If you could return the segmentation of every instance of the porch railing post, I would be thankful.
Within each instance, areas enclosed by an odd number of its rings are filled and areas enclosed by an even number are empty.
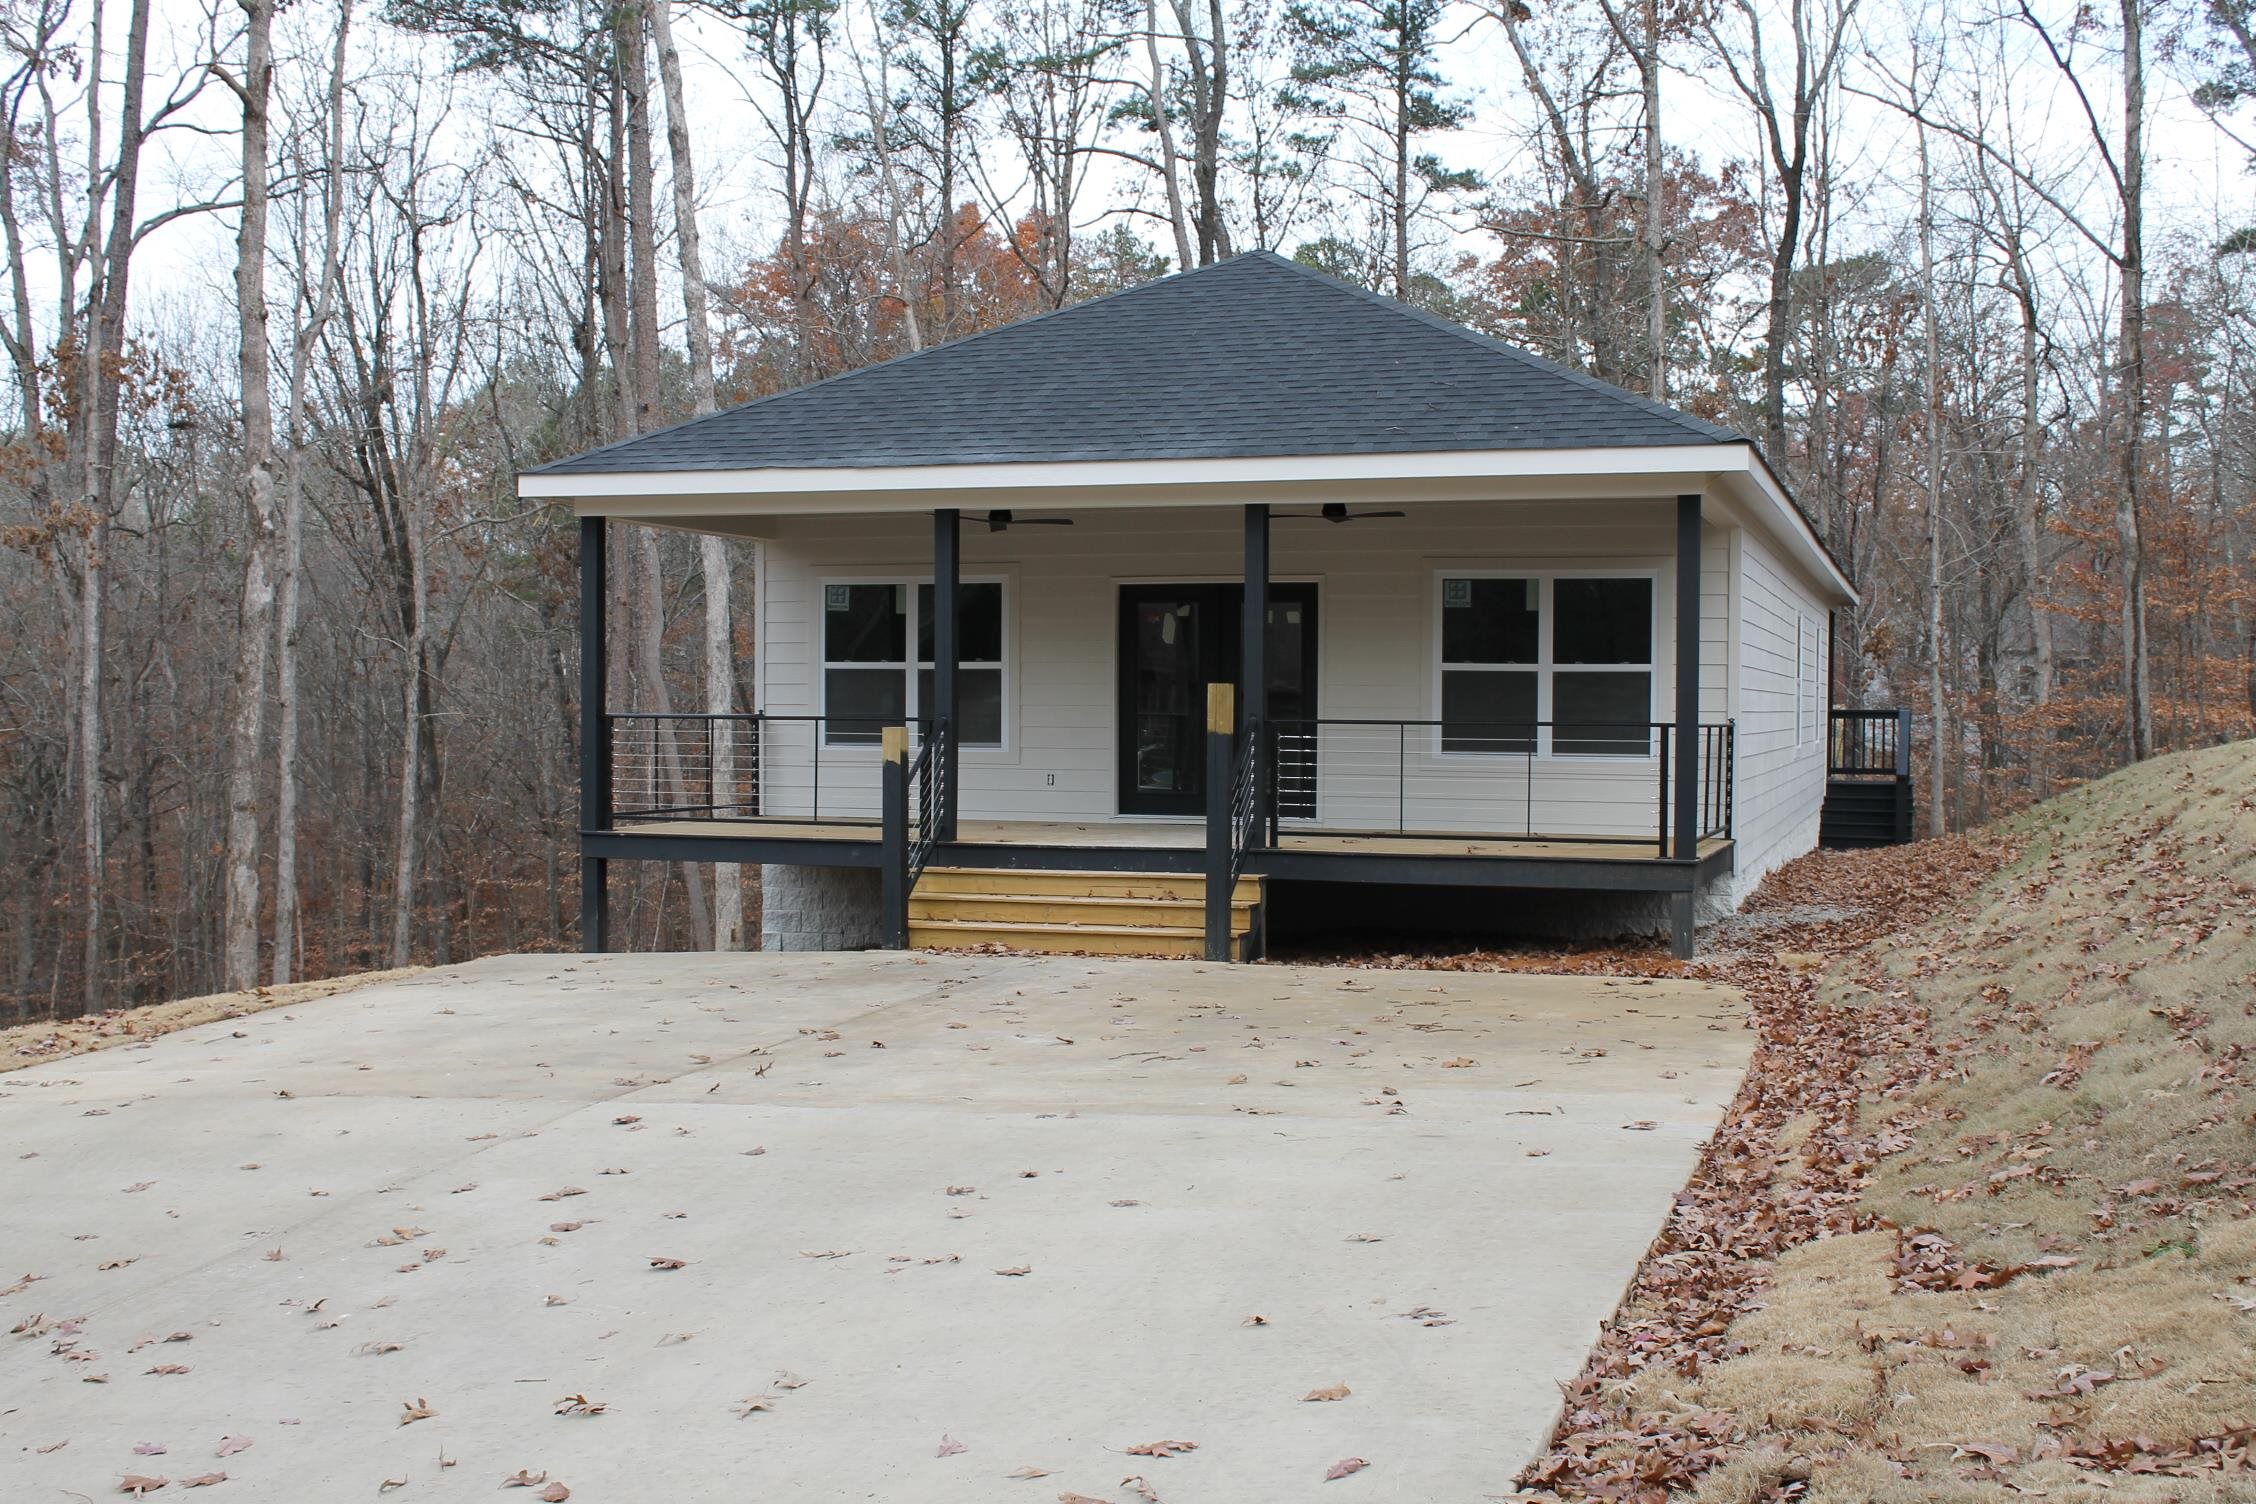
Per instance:
[[[580,826],[583,832],[607,831],[612,825],[611,755],[606,647],[607,557],[607,520],[601,516],[580,518],[579,551],[581,774]],[[587,854],[583,835],[581,866],[581,947],[591,953],[608,949],[607,859]]]
[[[1665,859],[1669,852],[1671,821],[1670,798],[1671,742],[1672,727],[1666,722],[1658,724],[1659,742],[1657,812],[1657,854]]]
[[[885,726],[882,733],[882,767],[881,924],[886,948],[908,949],[908,728],[904,725]]]
[[[1235,688],[1226,682],[1208,685],[1206,738],[1205,959],[1222,963],[1231,960],[1231,916],[1234,885],[1231,872],[1234,840],[1232,830],[1233,774],[1232,739],[1235,717]]]

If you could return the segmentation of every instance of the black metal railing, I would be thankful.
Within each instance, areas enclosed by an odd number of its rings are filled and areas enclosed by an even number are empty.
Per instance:
[[[950,729],[947,719],[936,717],[908,769],[908,829],[904,853],[906,887],[912,892],[943,829],[945,809],[940,774]]]
[[[1442,837],[1487,836],[1570,842],[1658,839],[1663,855],[1669,853],[1676,807],[1675,722],[1450,718],[1401,720],[1332,718],[1278,719],[1271,733],[1275,820],[1280,828],[1314,823],[1328,830]],[[1698,839],[1729,835],[1733,816],[1735,731],[1730,721],[1699,725],[1698,772],[1692,787]]]
[[[760,812],[762,718],[752,714],[646,713],[620,712],[607,716],[613,816],[631,818],[724,818],[757,816]]]
[[[1261,798],[1262,751],[1264,743],[1261,722],[1250,719],[1239,733],[1230,782],[1230,848],[1228,870],[1233,881],[1242,873],[1247,851],[1262,839],[1270,816],[1270,805]]]
[[[1910,774],[1911,750],[1910,710],[1906,709],[1857,710],[1832,709],[1828,725],[1828,776],[1888,776],[1907,779]]]
[[[812,822],[876,820],[880,814],[879,775],[872,757],[888,724],[903,724],[898,718],[812,715],[616,712],[607,717],[614,820],[771,818]],[[922,735],[922,722],[913,722],[912,735]]]

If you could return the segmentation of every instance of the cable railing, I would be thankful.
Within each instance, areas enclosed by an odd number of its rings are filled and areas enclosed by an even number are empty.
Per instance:
[[[1230,782],[1229,858],[1228,872],[1232,881],[1241,875],[1248,849],[1261,841],[1268,828],[1268,810],[1261,798],[1261,753],[1264,743],[1262,722],[1249,719],[1238,735]]]
[[[1562,842],[1652,840],[1669,851],[1676,813],[1675,723],[1450,718],[1417,720],[1326,718],[1279,719],[1273,723],[1271,758],[1275,827],[1281,831],[1305,829],[1404,836],[1513,838]],[[1728,835],[1732,824],[1734,727],[1721,721],[1699,725],[1697,774],[1691,792],[1698,840]]]
[[[876,749],[886,725],[902,723],[899,717],[807,715],[615,712],[609,718],[614,820],[698,819],[713,820],[877,821],[881,795]],[[913,736],[922,739],[918,723],[910,723]]]
[[[949,731],[948,721],[941,717],[932,723],[931,734],[925,737],[908,770],[908,824],[904,859],[907,890],[912,891],[926,866],[944,825],[943,792],[939,775]]]

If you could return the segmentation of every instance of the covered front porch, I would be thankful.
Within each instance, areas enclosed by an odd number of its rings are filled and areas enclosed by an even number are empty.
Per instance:
[[[896,614],[913,614],[908,695],[868,709],[847,699],[871,673],[833,645],[799,651],[827,668],[796,701],[771,686],[762,699],[789,708],[731,715],[592,713],[583,726],[585,931],[597,945],[606,919],[604,868],[612,860],[710,861],[876,873],[883,943],[910,943],[912,899],[927,868],[1195,876],[1205,891],[1205,952],[1215,960],[1259,955],[1262,932],[1231,909],[1247,880],[1665,895],[1678,950],[1690,953],[1697,894],[1733,868],[1736,730],[1729,718],[1701,718],[1703,496],[1691,492],[1617,504],[1644,532],[1651,577],[1636,635],[1635,718],[1529,690],[1525,704],[1487,694],[1492,679],[1438,687],[1425,717],[1358,714],[1405,704],[1356,683],[1338,666],[1359,652],[1378,661],[1357,675],[1405,682],[1425,676],[1412,643],[1318,643],[1317,614],[1372,588],[1336,559],[1277,578],[1272,535],[1283,517],[1266,502],[1234,506],[1230,577],[1181,586],[1118,582],[1119,638],[1112,658],[1082,663],[1085,679],[1108,678],[1114,714],[1084,714],[1090,738],[1118,743],[1113,769],[1077,799],[1082,818],[1044,817],[1047,776],[1009,762],[1026,814],[965,793],[965,753],[992,768],[1001,743],[1044,718],[1037,674],[991,668],[1001,650],[965,646],[967,587],[1000,572],[964,565],[965,509],[931,508],[929,554],[894,591]],[[583,704],[607,704],[603,642],[607,522],[582,518]],[[1032,642],[1058,630],[1060,617],[1033,618],[1045,553],[1014,544],[1006,635]],[[1482,570],[1478,582],[1524,589],[1532,619],[1544,561]],[[828,597],[816,633],[860,606],[864,596],[816,579],[801,587]],[[1151,515],[1212,534],[1219,507]],[[1363,532],[1370,560],[1408,546]],[[1673,537],[1675,558],[1651,558],[1654,536]]]

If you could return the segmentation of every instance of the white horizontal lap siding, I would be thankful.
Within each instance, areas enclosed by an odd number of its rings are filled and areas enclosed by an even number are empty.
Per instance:
[[[999,534],[968,518],[962,529],[964,575],[1005,577],[1009,597],[1006,747],[963,750],[963,815],[968,818],[1080,819],[1113,817],[1117,807],[1117,629],[1120,586],[1137,582],[1237,581],[1242,575],[1242,516],[1235,511],[1081,512],[1072,527],[1018,526]],[[1272,524],[1272,579],[1318,584],[1318,705],[1323,718],[1433,719],[1435,581],[1445,568],[1503,571],[1604,567],[1611,560],[1658,572],[1655,718],[1673,714],[1673,506],[1669,501],[1415,505],[1405,518],[1342,523],[1279,517]],[[768,575],[761,638],[767,713],[818,714],[821,708],[821,585],[829,579],[930,575],[931,523],[924,515],[785,521],[764,550]],[[1406,816],[1414,828],[1519,830],[1525,818],[1526,771],[1519,758],[1435,758],[1431,732],[1411,731],[1407,751],[1417,809],[1404,810],[1395,785],[1398,752],[1394,732],[1327,728],[1320,757],[1326,823],[1390,829]],[[1585,833],[1647,834],[1653,824],[1651,763],[1543,759],[1537,766],[1538,824],[1558,829],[1566,817],[1593,822]],[[1720,717],[1728,679],[1729,551],[1712,531],[1703,550],[1702,702]],[[874,751],[824,749],[824,812],[877,810]]]
[[[1757,535],[1750,532],[1741,538],[1739,705],[1737,719],[1739,785],[1736,809],[1737,864],[1733,897],[1745,896],[1770,870],[1814,847],[1825,786],[1826,697],[1824,687],[1826,607]]]

